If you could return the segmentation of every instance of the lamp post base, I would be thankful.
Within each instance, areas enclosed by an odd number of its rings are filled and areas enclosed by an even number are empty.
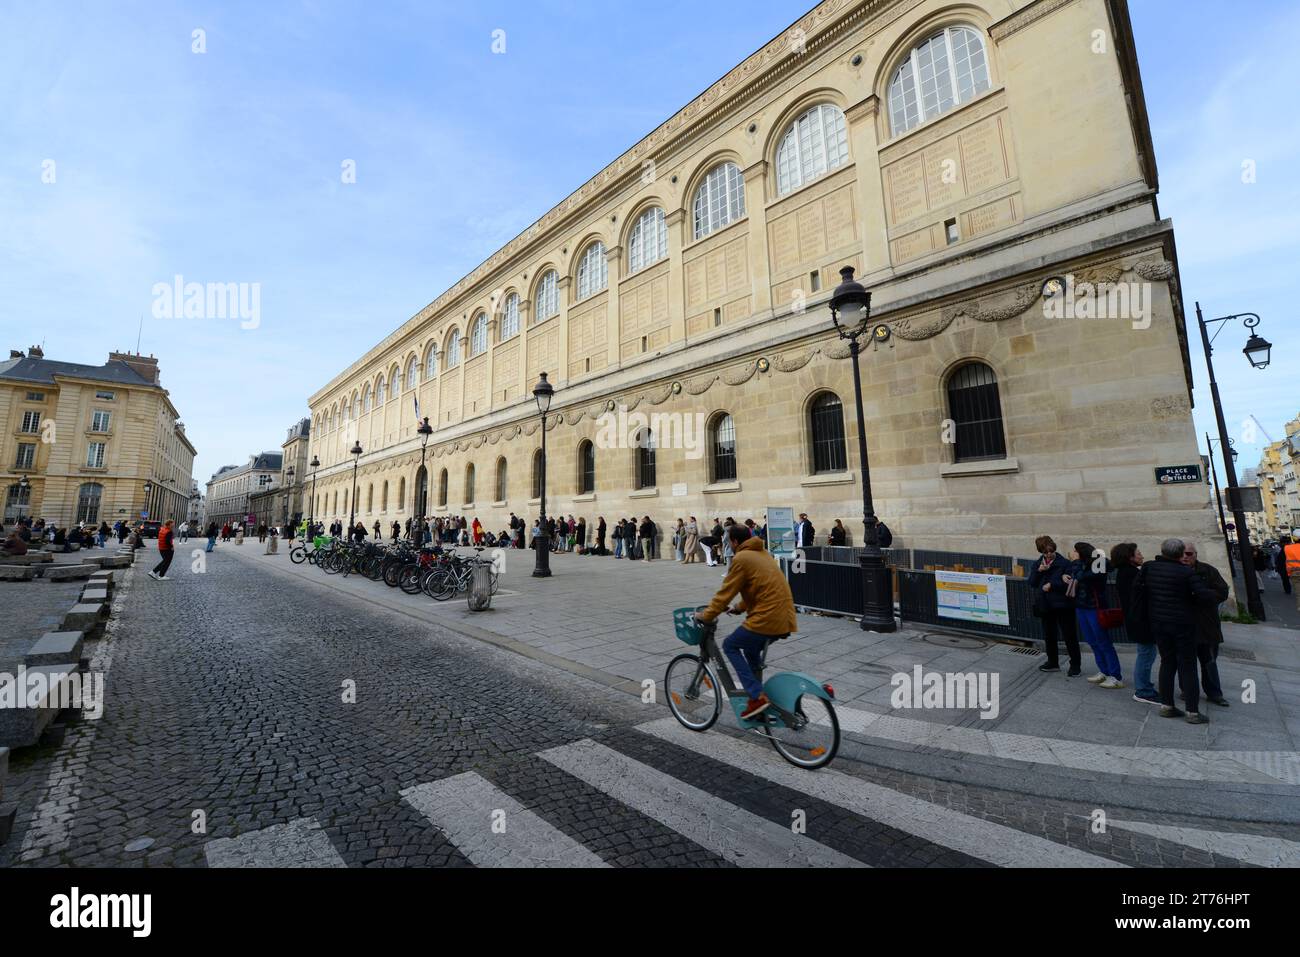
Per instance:
[[[893,607],[893,572],[885,563],[883,554],[877,549],[869,549],[859,560],[862,569],[864,608],[860,626],[862,630],[890,634],[898,629]]]
[[[536,558],[535,567],[532,573],[532,577],[544,578],[553,576],[549,566],[550,542],[548,535],[542,534],[535,539],[536,547]]]

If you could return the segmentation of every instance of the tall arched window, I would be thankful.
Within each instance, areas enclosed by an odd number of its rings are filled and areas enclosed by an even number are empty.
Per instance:
[[[438,494],[438,505],[446,507],[448,500],[448,472],[445,468],[440,471]]]
[[[834,104],[824,103],[809,109],[795,120],[780,142],[776,158],[778,195],[784,195],[809,183],[846,162],[849,155],[844,114]]]
[[[468,504],[476,503],[475,490],[475,466],[471,463],[466,465],[465,476],[465,493],[464,502]]]
[[[578,458],[579,467],[578,486],[578,494],[591,494],[595,492],[595,453],[594,444],[588,440],[580,442]]]
[[[371,388],[369,383],[367,383],[364,388],[362,395],[362,414],[370,412],[371,400]]]
[[[990,80],[985,50],[979,32],[969,26],[953,26],[935,34],[911,50],[895,72],[889,87],[889,104],[892,133],[898,135],[955,107],[990,88]]]
[[[461,356],[460,334],[458,327],[453,327],[448,337],[445,350],[446,362],[446,368],[450,369],[459,365]]]
[[[656,440],[652,430],[644,429],[638,434],[636,479],[637,489],[653,488],[656,484]]]
[[[734,481],[737,477],[736,456],[736,436],[733,418],[730,414],[724,413],[715,418],[709,433],[710,459],[710,479],[714,482]]]
[[[480,313],[472,323],[469,347],[469,353],[471,357],[485,352],[488,346],[488,321],[486,313]]]
[[[608,265],[604,243],[597,241],[588,246],[580,259],[577,271],[577,299],[582,300],[606,288],[608,283]]]
[[[80,486],[78,495],[77,516],[77,521],[81,523],[99,522],[99,513],[102,494],[102,485],[98,483],[85,483]]]
[[[411,356],[408,361],[406,375],[406,383],[405,388],[410,389],[415,388],[418,383],[418,363],[415,356]]]
[[[520,296],[516,293],[512,293],[506,298],[503,308],[500,324],[499,341],[504,341],[514,336],[519,332],[520,318]]]
[[[367,513],[373,512],[374,498],[374,487],[373,483],[369,483],[367,487],[366,508]]]
[[[540,499],[542,487],[542,453],[540,449],[534,451],[532,459],[532,499]]]
[[[401,379],[398,367],[393,367],[390,373],[390,395],[394,400],[400,395],[401,387]]]
[[[437,352],[435,343],[430,343],[425,353],[424,364],[424,378],[426,381],[433,378],[436,374],[437,370]]]
[[[402,477],[399,482],[398,498],[396,507],[399,512],[405,510],[406,477]]]
[[[422,466],[418,471],[416,476],[414,509],[416,516],[423,516],[427,514],[428,500],[428,472],[426,467]]]
[[[534,305],[532,322],[537,323],[556,315],[559,311],[559,304],[558,273],[554,270],[549,270],[542,277],[537,287]]]
[[[338,490],[335,490],[333,494],[333,511],[337,514],[339,510],[338,507]]]
[[[506,501],[508,488],[507,461],[504,456],[497,459],[496,471],[495,492],[495,501],[502,502]]]
[[[388,511],[389,503],[388,497],[389,489],[389,485],[388,481],[384,481],[382,485],[381,502],[381,511],[386,513]]]
[[[343,489],[343,502],[342,511],[346,512],[349,511],[348,501],[349,493],[349,489]]]
[[[995,373],[989,366],[981,362],[971,362],[957,368],[950,376],[947,383],[947,393],[949,416],[955,424],[954,447],[954,461],[959,462],[999,459],[1006,457],[1005,440],[999,390]]]
[[[712,169],[698,188],[694,200],[694,238],[699,239],[745,216],[745,200],[743,176],[735,163],[727,162]]]
[[[657,206],[643,212],[636,220],[629,235],[628,245],[629,263],[629,274],[633,274],[665,258],[668,253],[668,236],[664,211]]]
[[[375,408],[382,407],[385,401],[386,393],[386,382],[384,377],[380,376],[376,384],[375,397]]]
[[[5,503],[5,508],[3,520],[5,525],[9,525],[15,522],[20,518],[30,516],[31,487],[23,488],[19,483],[14,483],[8,486]]]
[[[843,410],[839,397],[833,393],[825,392],[817,396],[810,407],[810,429],[813,473],[847,471],[847,463]]]

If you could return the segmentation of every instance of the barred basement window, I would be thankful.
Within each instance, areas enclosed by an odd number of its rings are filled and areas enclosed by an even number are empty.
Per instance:
[[[710,432],[711,470],[711,481],[716,482],[734,481],[737,477],[736,458],[736,438],[733,418],[725,413],[716,419]]]
[[[1005,458],[1006,452],[1000,397],[995,372],[987,365],[980,362],[971,362],[956,369],[949,378],[947,388],[949,416],[955,424],[955,463]]]
[[[835,393],[825,392],[816,397],[810,408],[810,426],[812,445],[812,461],[814,473],[847,471],[847,459],[842,402]]]

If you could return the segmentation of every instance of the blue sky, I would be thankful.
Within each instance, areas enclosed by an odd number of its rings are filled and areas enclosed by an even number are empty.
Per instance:
[[[142,316],[141,350],[161,357],[163,378],[199,451],[194,474],[203,483],[218,466],[280,444],[288,427],[306,413],[306,396],[806,10],[800,2],[714,0],[703,43],[700,4],[674,0],[626,8],[591,2],[321,2],[275,3],[0,3],[0,350],[44,342],[48,357],[102,363],[110,349],[133,349]],[[1282,92],[1292,88],[1300,10],[1283,2],[1251,2],[1249,15],[1223,17],[1220,3],[1133,0],[1133,16],[1161,175],[1161,211],[1175,221],[1187,306],[1199,298],[1211,317],[1252,309],[1265,317],[1260,331],[1275,343],[1273,368],[1254,373],[1240,354],[1244,329],[1225,329],[1216,357],[1229,423],[1246,465],[1255,464],[1263,436],[1250,443],[1240,423],[1252,412],[1277,439],[1300,406],[1292,359],[1300,327],[1294,304],[1300,245],[1293,213],[1300,205],[1300,129]],[[154,319],[152,288],[178,274],[188,281],[260,283],[261,325],[244,330],[236,320]],[[1195,348],[1198,430],[1214,429],[1201,357]],[[356,161],[356,184],[340,183],[343,161]],[[191,52],[194,29],[206,30],[206,54]],[[493,30],[505,30],[506,54],[492,54]],[[1241,183],[1242,162],[1256,164],[1257,183]],[[54,183],[41,182],[45,161],[54,161]]]

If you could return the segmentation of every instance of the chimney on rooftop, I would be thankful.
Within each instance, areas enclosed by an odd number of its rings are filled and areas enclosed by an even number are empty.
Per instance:
[[[114,351],[109,353],[109,361],[121,361],[127,365],[152,384],[158,385],[160,381],[157,359],[151,356],[147,357],[132,353],[123,353]]]
[[[43,349],[37,345],[33,345],[29,347],[28,354],[29,358],[35,358],[39,359],[43,358]]]
[[[10,359],[20,359],[25,357],[23,352],[19,350],[15,350],[11,349],[9,354]]]

